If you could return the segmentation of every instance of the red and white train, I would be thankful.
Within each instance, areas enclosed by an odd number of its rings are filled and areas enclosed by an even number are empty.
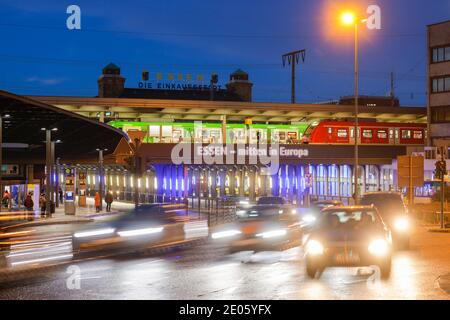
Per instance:
[[[358,143],[362,145],[424,145],[426,141],[426,124],[400,123],[366,122],[363,121],[358,123],[359,134],[358,137]],[[306,130],[303,142],[311,144],[355,144],[354,135],[354,122],[348,121],[323,121],[315,126],[311,126]]]

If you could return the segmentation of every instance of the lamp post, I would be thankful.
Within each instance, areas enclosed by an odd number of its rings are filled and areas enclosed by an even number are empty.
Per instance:
[[[99,163],[99,186],[100,204],[100,210],[102,210],[103,194],[103,186],[104,182],[103,171],[103,153],[104,151],[108,151],[108,149],[103,149],[97,148],[96,151],[98,151],[99,155],[98,161]]]
[[[50,200],[53,198],[49,195],[53,192],[51,184],[51,179],[53,163],[54,162],[52,148],[53,143],[51,140],[51,133],[56,131],[59,129],[55,128],[49,129],[45,128],[41,128],[42,131],[45,131],[46,137],[46,171],[45,169],[46,177],[45,193],[46,207],[46,215],[51,215],[51,205]],[[54,145],[53,148],[54,150]]]
[[[359,46],[358,27],[359,23],[365,22],[367,19],[358,19],[353,12],[344,12],[341,17],[341,20],[344,25],[354,25],[354,103],[354,120],[355,124],[354,129],[354,175],[355,191],[354,196],[355,204],[358,204],[360,195],[359,188],[359,152],[358,148],[359,128],[358,118],[359,108]]]

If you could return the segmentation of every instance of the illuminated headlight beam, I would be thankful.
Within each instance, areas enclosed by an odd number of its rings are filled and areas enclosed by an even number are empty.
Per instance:
[[[228,230],[226,231],[222,231],[214,233],[212,233],[211,237],[214,239],[218,239],[222,238],[231,237],[236,235],[241,234],[241,231],[237,230]]]
[[[148,228],[133,230],[122,231],[118,232],[119,236],[124,237],[129,237],[140,236],[158,233],[162,232],[164,228],[162,227],[157,227],[155,228]]]
[[[111,228],[107,228],[103,229],[99,229],[91,231],[79,232],[75,233],[74,236],[76,238],[81,238],[97,236],[101,235],[105,235],[114,233],[115,229]]]
[[[281,229],[277,230],[273,230],[257,234],[256,235],[257,237],[261,237],[265,239],[270,238],[284,236],[288,233],[287,232],[285,229]]]

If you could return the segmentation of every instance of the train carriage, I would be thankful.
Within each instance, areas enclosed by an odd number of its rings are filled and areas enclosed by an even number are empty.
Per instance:
[[[421,145],[425,144],[426,134],[426,124],[400,123],[364,122],[359,122],[358,127],[358,143],[362,145]],[[307,129],[305,133],[309,144],[355,144],[354,131],[354,122],[346,121],[323,121],[318,124]]]

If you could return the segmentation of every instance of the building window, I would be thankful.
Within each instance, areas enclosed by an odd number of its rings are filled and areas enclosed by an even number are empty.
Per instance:
[[[340,138],[347,138],[348,134],[348,131],[345,129],[338,129],[337,136]]]
[[[363,132],[363,137],[366,138],[372,138],[372,130],[370,129],[364,129]]]
[[[387,134],[386,130],[378,130],[377,135],[379,139],[385,139],[387,138]]]
[[[437,47],[432,49],[432,63],[444,62],[445,61],[450,61],[450,46],[447,46],[443,47]]]
[[[432,91],[433,93],[446,92],[450,92],[450,76],[444,76],[446,77],[441,77],[433,78],[432,81]]]
[[[435,107],[431,108],[431,119],[432,123],[441,123],[450,122],[450,106],[447,106],[443,107]]]
[[[402,139],[411,139],[411,130],[402,130],[402,131],[401,135]]]

